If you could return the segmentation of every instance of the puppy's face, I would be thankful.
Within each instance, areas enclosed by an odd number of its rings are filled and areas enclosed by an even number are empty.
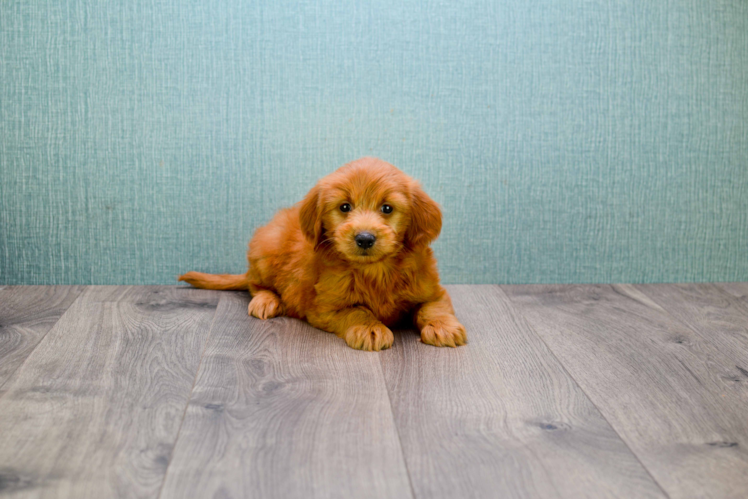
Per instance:
[[[427,245],[438,236],[441,228],[441,215],[438,205],[425,194],[415,181],[388,163],[376,159],[364,158],[343,167],[321,180],[310,192],[302,203],[300,213],[301,226],[307,236],[317,246],[330,245],[348,261],[361,264],[377,262],[408,248],[412,249]]]

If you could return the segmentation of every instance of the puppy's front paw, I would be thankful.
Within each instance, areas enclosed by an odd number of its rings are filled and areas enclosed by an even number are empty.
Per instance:
[[[283,305],[279,297],[274,292],[264,290],[259,292],[253,297],[248,306],[248,314],[263,320],[282,315],[284,311]]]
[[[446,317],[433,320],[426,324],[421,331],[421,338],[424,343],[440,347],[448,346],[453,347],[464,345],[467,341],[466,331],[463,325],[454,317]]]
[[[383,323],[370,323],[372,324],[354,325],[348,329],[343,337],[347,344],[352,348],[369,351],[378,351],[391,347],[394,340],[393,334]]]

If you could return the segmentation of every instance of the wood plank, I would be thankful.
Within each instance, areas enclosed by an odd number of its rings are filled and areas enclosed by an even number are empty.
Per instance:
[[[702,339],[720,351],[732,363],[725,366],[717,367],[715,371],[719,371],[725,380],[740,384],[748,383],[748,301],[733,295],[718,285],[704,283],[670,284],[634,285],[680,322],[701,335]],[[727,286],[736,291],[737,286]]]
[[[169,287],[89,287],[41,342],[18,371],[0,401],[0,495],[7,497],[154,497],[158,494],[208,335],[219,294],[210,291]]]
[[[740,300],[742,304],[748,304],[748,282],[732,282],[728,283],[718,283],[715,285],[724,290],[732,295],[736,297]]]
[[[745,497],[748,493],[748,419],[748,386],[727,381],[725,375],[733,372],[730,360],[710,342],[675,320],[640,290],[630,285],[573,285],[535,286],[501,286],[532,326],[668,494],[674,497]]]
[[[248,294],[226,292],[221,298],[212,337],[205,354],[162,494],[166,497],[409,497],[411,493],[377,354],[349,349],[342,340],[294,319],[280,318],[264,321],[247,316]]]
[[[469,345],[455,349],[437,348],[421,343],[415,331],[401,331],[392,349],[383,352],[381,357],[398,429],[416,497],[662,497],[663,492],[558,361],[517,312],[502,291],[496,286],[449,286],[449,290],[459,317],[469,331]]]
[[[82,286],[7,286],[0,289],[0,394],[2,394],[2,388],[9,378],[60,318],[84,289]]]

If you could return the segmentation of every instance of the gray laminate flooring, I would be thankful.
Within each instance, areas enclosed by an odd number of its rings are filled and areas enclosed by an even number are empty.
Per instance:
[[[289,317],[262,321],[247,316],[248,294],[163,286],[7,286],[0,288],[0,497],[712,497],[748,497],[748,283],[670,285],[604,285],[448,286],[458,315],[469,331],[469,345],[455,349],[422,345],[415,330],[397,330],[394,347],[378,354],[350,350],[342,340]]]

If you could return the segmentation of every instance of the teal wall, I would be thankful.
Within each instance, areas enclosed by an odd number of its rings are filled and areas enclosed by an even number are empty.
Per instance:
[[[745,0],[529,1],[319,2],[168,0],[129,1],[63,0],[53,2],[1,0],[0,5],[0,283],[170,283],[182,271],[244,272],[247,239],[279,208],[296,202],[319,178],[345,162],[366,155],[380,156],[418,178],[444,209],[445,225],[435,248],[445,283],[748,281],[748,4]]]

